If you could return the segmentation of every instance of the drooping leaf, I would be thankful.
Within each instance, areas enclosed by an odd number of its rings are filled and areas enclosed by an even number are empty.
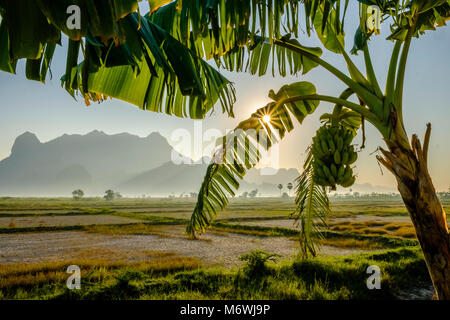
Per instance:
[[[46,43],[50,42],[55,43],[59,42],[61,36],[59,31],[50,24],[40,10],[35,1],[21,0],[5,1],[6,7],[5,20],[8,27],[7,29],[9,34],[10,50],[11,58],[15,60],[23,58],[32,59],[39,59],[43,53],[43,49]]]
[[[148,0],[149,4],[150,10],[151,13],[157,10],[162,6],[166,4],[171,2],[173,0]]]
[[[121,36],[116,27],[115,23],[129,14],[135,12],[138,8],[138,0],[36,0],[39,7],[42,12],[53,25],[67,35],[73,40],[79,40],[87,35],[89,29],[95,37],[99,37],[105,42],[115,37]],[[73,28],[69,28],[67,23],[73,12],[67,9],[77,6],[80,10],[80,29]]]
[[[336,13],[336,11],[332,10],[328,12],[324,12],[325,8],[319,7],[316,13],[314,21],[314,27],[318,37],[326,49],[336,53],[341,53],[345,46],[345,42],[344,40],[345,34],[336,28],[336,25],[340,25]],[[324,19],[329,23],[324,24]],[[325,17],[324,13],[328,14]]]
[[[351,51],[350,50],[351,54],[357,55],[359,51],[363,49],[372,34],[367,34],[362,31],[360,27],[358,27],[354,37],[354,45]]]
[[[204,52],[207,57],[222,56],[238,47],[249,43],[255,35],[268,40],[270,44],[276,39],[281,39],[286,32],[297,37],[299,33],[299,7],[302,2],[295,0],[246,0],[186,1],[178,0],[161,7],[149,17],[154,22],[162,27],[181,42],[191,47],[195,47],[198,52]],[[309,8],[306,18],[307,24],[314,20],[320,4],[321,9],[329,2],[330,13],[335,11],[344,12],[349,1],[332,0],[303,1],[305,8]],[[339,17],[334,20],[325,18],[326,24],[333,23],[339,27]],[[342,34],[340,28],[338,34]]]
[[[217,59],[221,66],[230,71],[247,71],[251,74],[257,74],[260,76],[265,75],[270,68],[273,76],[277,69],[279,75],[284,77],[288,74],[293,75],[297,74],[301,71],[305,74],[319,65],[305,55],[282,46],[278,44],[282,42],[294,47],[298,48],[319,58],[322,54],[322,49],[318,47],[309,47],[303,46],[295,39],[290,39],[290,35],[286,35],[278,41],[276,45],[269,42],[269,40],[257,36],[245,47],[238,47]]]
[[[16,64],[13,60],[10,55],[10,47],[9,34],[7,29],[7,25],[5,21],[6,20],[2,20],[0,26],[0,48],[3,48],[3,50],[0,50],[0,70],[12,73],[15,73],[15,68]]]
[[[172,37],[167,32],[148,21],[143,21],[139,29],[138,19],[136,15],[130,15],[120,23],[127,34],[127,42],[119,47],[88,44],[86,48],[89,54],[85,60],[79,67],[73,68],[70,73],[71,78],[64,77],[65,87],[69,83],[78,85],[77,89],[86,97],[93,101],[102,100],[108,96],[120,99],[136,105],[143,109],[158,112],[162,112],[180,117],[190,117],[196,119],[202,119],[214,106],[217,101],[221,103],[223,111],[233,116],[232,106],[235,98],[233,89],[230,82],[217,71]]]
[[[26,75],[27,79],[32,80],[39,81],[45,83],[48,71],[49,71],[54,52],[56,47],[56,43],[49,43],[45,45],[44,54],[38,59],[27,59],[26,66]]]

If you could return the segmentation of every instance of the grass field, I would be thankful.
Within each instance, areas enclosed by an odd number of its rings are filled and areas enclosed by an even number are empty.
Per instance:
[[[274,198],[233,200],[227,211],[221,214],[210,229],[196,241],[184,234],[184,228],[195,204],[192,199],[123,199],[110,202],[95,198],[76,201],[71,199],[0,198],[0,299],[397,299],[430,298],[432,294],[428,273],[410,221],[402,203],[396,200],[341,200],[333,202],[333,210],[319,256],[313,259],[303,260],[298,256],[298,229],[289,215],[293,209],[292,200]],[[369,276],[366,272],[369,265],[378,265],[381,270],[382,286],[380,290],[369,290],[365,282]],[[68,290],[65,284],[69,274],[65,271],[70,264],[81,268],[81,290]],[[265,251],[279,255],[276,261],[265,261]]]

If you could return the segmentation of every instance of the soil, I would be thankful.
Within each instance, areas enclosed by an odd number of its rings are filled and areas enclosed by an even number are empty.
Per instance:
[[[0,228],[13,227],[26,227],[49,226],[64,226],[81,225],[104,224],[123,224],[140,222],[140,220],[130,218],[107,215],[78,215],[74,216],[51,216],[29,217],[0,217]]]
[[[287,259],[296,253],[297,241],[282,237],[261,237],[221,232],[211,232],[202,236],[200,240],[192,240],[183,235],[183,227],[179,226],[165,227],[164,233],[144,235],[115,235],[92,233],[80,231],[48,232],[12,234],[0,234],[0,264],[40,263],[40,262],[88,258],[96,259],[100,258],[114,261],[118,260],[135,261],[149,259],[144,252],[170,252],[182,256],[195,257],[205,264],[221,265],[227,267],[232,267],[240,265],[239,257],[254,249],[262,249],[266,251],[279,254]],[[321,255],[347,255],[362,252],[362,250],[322,246]]]

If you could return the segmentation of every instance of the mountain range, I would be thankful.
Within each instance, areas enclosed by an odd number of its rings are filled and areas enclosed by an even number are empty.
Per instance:
[[[171,159],[173,148],[163,136],[155,132],[144,138],[126,133],[111,135],[98,131],[94,131],[84,135],[65,135],[44,143],[40,142],[35,134],[27,132],[17,137],[11,150],[11,155],[0,162],[0,196],[69,196],[74,189],[82,188],[87,194],[99,195],[109,188],[130,196],[143,194],[158,196],[194,192],[198,191],[207,168],[208,158],[198,164],[174,164]],[[262,175],[258,169],[251,169],[248,175],[248,180],[242,182],[240,192],[258,189],[260,193],[270,195],[280,193],[275,184],[292,182],[298,175],[297,169],[280,169],[276,175]]]
[[[198,191],[205,174],[210,158],[202,158],[199,164],[184,156],[188,164],[176,164],[170,160],[175,151],[165,137],[155,131],[146,137],[141,137],[127,133],[110,135],[96,130],[84,135],[77,134],[69,135],[65,134],[43,144],[34,133],[27,132],[17,137],[12,147],[10,156],[0,161],[0,196],[70,196],[72,191],[80,188],[88,195],[101,195],[109,188],[128,196],[161,196],[187,194]],[[273,196],[279,195],[278,184],[282,184],[287,193],[286,185],[290,182],[295,185],[294,180],[299,174],[297,169],[279,169],[266,168],[262,169],[251,169],[241,183],[238,194],[258,189],[258,195]],[[386,188],[375,187],[370,184],[355,185],[351,188],[361,193],[380,192],[392,192]]]

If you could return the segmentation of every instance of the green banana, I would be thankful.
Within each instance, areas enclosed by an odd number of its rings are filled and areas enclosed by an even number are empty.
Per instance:
[[[316,164],[320,165],[321,166],[325,166],[326,164],[319,158],[315,158],[314,160]]]
[[[341,163],[346,164],[348,164],[349,156],[349,154],[346,150],[342,155]]]
[[[339,180],[343,181],[342,180],[344,176],[345,170],[345,166],[343,165],[341,165],[338,170],[338,180]]]
[[[346,181],[351,177],[352,173],[352,169],[348,166],[346,166],[345,169],[344,174],[342,180],[345,181]]]
[[[335,178],[337,178],[338,174],[338,171],[336,166],[333,162],[330,167],[332,175]]]
[[[352,143],[353,138],[353,134],[349,131],[348,130],[344,139],[344,145],[350,145],[351,141]]]
[[[332,177],[331,171],[330,170],[327,166],[323,166],[322,169],[322,170],[327,178],[330,179],[330,177]]]
[[[354,184],[355,180],[356,180],[355,176],[353,176],[348,179],[348,180],[341,184],[341,186],[345,188],[349,187]]]
[[[334,161],[338,166],[341,162],[341,155],[339,151],[337,149],[334,154]]]
[[[351,154],[349,158],[348,163],[349,164],[353,164],[357,159],[357,154],[358,153],[354,152],[352,153]]]
[[[328,144],[331,154],[333,154],[334,153],[336,149],[333,139],[331,137],[327,139]]]
[[[342,137],[340,135],[337,140],[336,146],[338,151],[341,152],[343,148],[344,144],[344,141]]]
[[[329,149],[327,144],[324,139],[322,139],[320,140],[321,144],[320,145],[324,154],[328,154],[329,153]]]
[[[315,171],[316,175],[317,175],[321,177],[326,177],[322,169],[318,166],[316,166]]]

